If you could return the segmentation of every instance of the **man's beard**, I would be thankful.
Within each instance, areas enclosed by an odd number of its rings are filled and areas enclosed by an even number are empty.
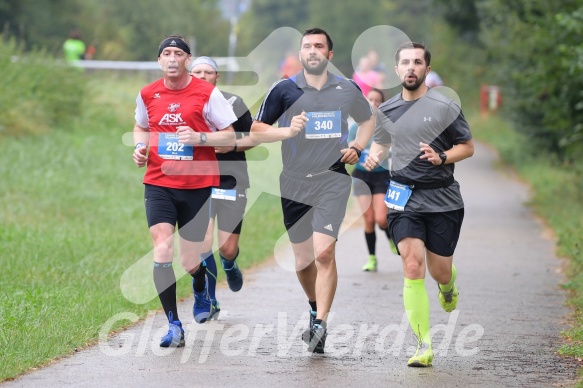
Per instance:
[[[407,90],[410,91],[414,91],[418,89],[425,81],[425,75],[424,77],[420,79],[418,78],[416,82],[413,84],[409,84],[405,81],[402,82],[402,86]]]
[[[321,75],[326,69],[328,62],[328,60],[324,58],[320,58],[320,63],[314,67],[310,67],[308,63],[309,59],[309,57],[307,61],[301,60],[302,65],[305,70],[308,74],[315,75]]]

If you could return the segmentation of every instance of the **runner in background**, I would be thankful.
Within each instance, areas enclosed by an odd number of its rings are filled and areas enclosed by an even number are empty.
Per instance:
[[[427,75],[425,79],[425,82],[427,86],[431,88],[432,87],[443,86],[444,84],[442,79],[435,71],[431,70]]]
[[[220,306],[216,296],[217,266],[213,252],[214,230],[216,218],[219,255],[222,266],[225,271],[228,285],[233,292],[239,291],[243,285],[243,276],[235,260],[240,255],[239,242],[247,200],[247,190],[250,186],[245,155],[245,151],[253,147],[253,143],[248,135],[252,124],[252,118],[246,105],[239,96],[221,90],[223,95],[232,107],[237,119],[232,125],[236,133],[236,139],[233,146],[215,147],[216,157],[219,162],[220,180],[219,188],[212,188],[211,201],[210,220],[203,246],[203,252],[201,256],[206,265],[208,275],[208,290],[214,308],[209,319],[217,318],[220,311]],[[195,59],[191,65],[190,74],[215,86],[220,76],[216,62],[211,57],[202,56]]]
[[[364,271],[373,272],[377,271],[376,243],[376,236],[375,225],[385,232],[392,250],[396,255],[396,249],[388,231],[387,216],[387,209],[384,199],[390,178],[390,174],[388,170],[388,166],[379,166],[369,173],[364,166],[364,163],[369,154],[372,138],[368,145],[363,150],[360,158],[352,174],[353,180],[353,194],[357,199],[365,223],[364,230],[366,244],[369,254],[367,263],[362,268]],[[366,97],[370,103],[375,112],[380,104],[385,100],[384,94],[380,89],[373,88],[368,93]],[[356,136],[357,126],[355,122],[350,128],[348,140],[351,146]]]
[[[84,59],[86,59],[86,46],[82,38],[82,34],[80,30],[75,29],[70,32],[69,38],[63,43],[63,51],[66,62],[72,62]]]

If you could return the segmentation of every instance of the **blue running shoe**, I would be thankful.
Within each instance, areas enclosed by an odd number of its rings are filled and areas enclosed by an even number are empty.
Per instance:
[[[242,288],[243,282],[243,276],[235,260],[232,263],[232,267],[228,269],[225,268],[225,262],[228,261],[221,258],[221,263],[225,272],[229,288],[234,292],[238,291]]]
[[[194,279],[193,279],[194,303],[193,308],[193,312],[194,318],[197,323],[201,324],[207,321],[211,315],[212,305],[210,297],[208,293],[208,284],[205,277],[205,286],[203,292],[198,292],[194,291]]]
[[[218,301],[214,299],[211,299],[211,310],[210,314],[208,318],[209,322],[211,320],[218,320],[220,313],[220,306]]]
[[[181,324],[179,320],[174,321],[172,312],[170,312],[168,317],[169,321],[169,329],[167,335],[163,336],[160,343],[160,347],[181,347],[185,345],[184,335],[184,331]]]
[[[314,353],[324,353],[325,342],[327,337],[327,332],[326,325],[323,321],[323,324],[315,324],[311,327],[309,336],[308,338],[304,338],[304,342],[308,343],[308,351]]]
[[[309,315],[309,325],[308,329],[305,330],[302,335],[302,338],[304,342],[309,343],[310,339],[310,333],[311,329],[314,324],[314,320],[316,319],[317,313],[317,312],[311,309],[310,308]]]

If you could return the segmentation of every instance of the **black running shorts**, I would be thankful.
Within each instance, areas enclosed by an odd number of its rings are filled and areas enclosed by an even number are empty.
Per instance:
[[[388,214],[389,231],[392,238],[396,245],[404,238],[409,237],[418,238],[424,241],[426,249],[438,255],[448,257],[453,255],[459,239],[462,224],[464,216],[464,208],[457,210],[438,213],[419,213],[413,212],[391,211]]]
[[[204,240],[205,235],[209,222],[210,198],[211,188],[191,189],[176,189],[157,186],[146,184],[144,193],[146,213],[149,228],[160,223],[167,223],[177,226],[180,235],[183,239],[194,242],[200,242]]]
[[[355,169],[352,174],[353,179],[353,195],[357,196],[364,195],[385,194],[388,188],[390,179],[390,172],[386,170],[378,172],[371,172]]]

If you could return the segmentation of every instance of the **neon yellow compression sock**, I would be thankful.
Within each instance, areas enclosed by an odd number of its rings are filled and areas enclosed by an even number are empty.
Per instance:
[[[447,294],[447,293],[451,291],[453,287],[456,280],[457,275],[457,271],[455,265],[452,264],[452,276],[450,280],[447,284],[440,284],[440,288],[442,292]]]
[[[413,280],[405,278],[403,293],[404,305],[411,328],[417,337],[425,343],[431,344],[431,339],[429,335],[430,326],[429,317],[429,300],[425,286],[424,279],[417,279]]]

